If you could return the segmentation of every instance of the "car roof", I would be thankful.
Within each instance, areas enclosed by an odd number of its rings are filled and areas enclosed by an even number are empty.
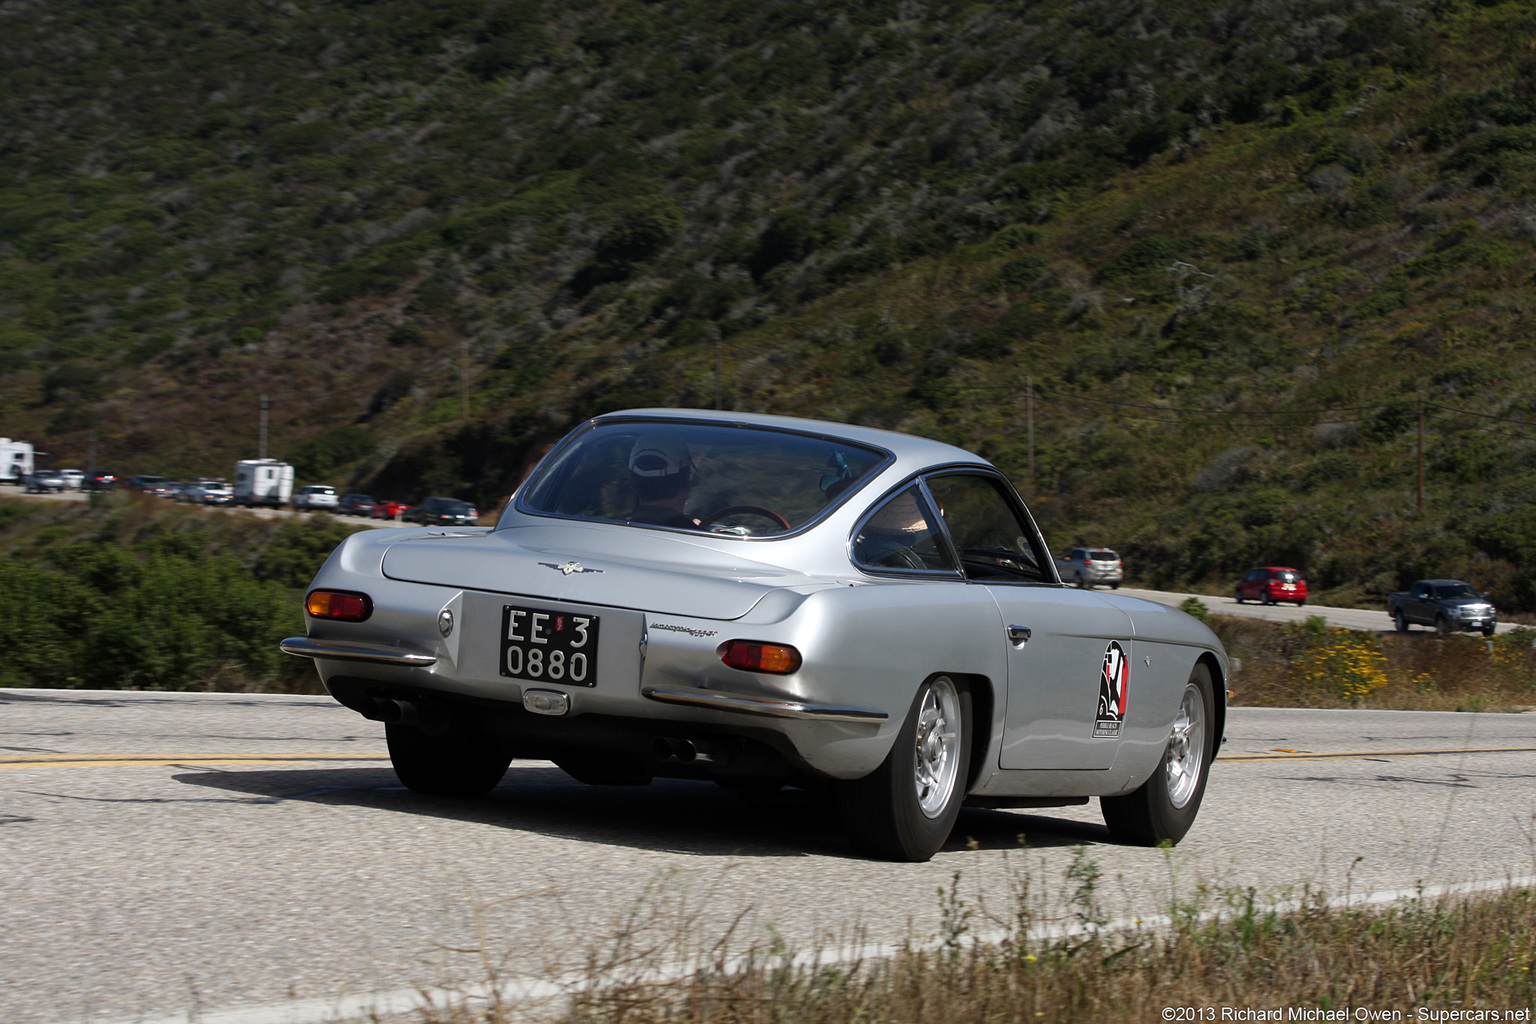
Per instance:
[[[662,420],[762,427],[838,438],[891,451],[900,463],[935,465],[953,462],[991,466],[988,461],[962,448],[927,438],[875,428],[822,420],[754,413],[688,409],[644,408],[612,412],[593,418],[593,424],[629,420]]]

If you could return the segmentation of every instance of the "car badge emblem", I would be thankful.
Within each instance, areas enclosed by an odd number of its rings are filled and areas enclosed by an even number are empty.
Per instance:
[[[539,563],[539,564],[559,571],[567,576],[580,573],[602,573],[604,570],[583,567],[579,562],[570,561],[562,564],[550,563]]]

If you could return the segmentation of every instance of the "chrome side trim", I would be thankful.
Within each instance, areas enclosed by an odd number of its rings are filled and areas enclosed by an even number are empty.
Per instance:
[[[427,667],[435,664],[438,659],[436,655],[408,649],[383,645],[351,642],[317,640],[305,637],[291,637],[280,640],[279,647],[284,653],[300,657],[365,661],[405,667]]]
[[[817,705],[789,700],[768,698],[703,689],[673,690],[649,687],[642,689],[643,696],[660,702],[771,717],[823,721],[882,722],[889,719],[889,715],[883,712],[844,707]]]

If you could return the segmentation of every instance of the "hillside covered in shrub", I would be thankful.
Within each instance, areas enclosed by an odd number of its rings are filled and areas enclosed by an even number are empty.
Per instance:
[[[15,2],[0,11],[0,433],[35,441],[62,465],[88,459],[124,472],[228,475],[233,459],[255,455],[259,395],[273,398],[270,450],[313,480],[409,499],[452,492],[494,507],[550,442],[580,417],[625,406],[678,404],[813,415],[925,433],[981,450],[1019,480],[1053,544],[1111,543],[1140,583],[1221,587],[1254,563],[1298,565],[1323,599],[1370,602],[1418,575],[1460,576],[1489,589],[1504,608],[1536,609],[1536,368],[1531,287],[1536,269],[1536,12],[1514,0],[1076,0],[866,3],[529,0]]]

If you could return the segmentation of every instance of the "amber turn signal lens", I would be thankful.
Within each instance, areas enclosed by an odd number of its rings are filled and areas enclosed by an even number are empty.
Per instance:
[[[775,674],[792,674],[800,668],[802,661],[800,653],[791,646],[739,640],[732,640],[721,644],[717,651],[725,664],[739,670]]]
[[[309,615],[315,618],[354,622],[364,621],[370,616],[373,609],[371,600],[366,594],[317,590],[310,593],[306,600],[306,609]]]

